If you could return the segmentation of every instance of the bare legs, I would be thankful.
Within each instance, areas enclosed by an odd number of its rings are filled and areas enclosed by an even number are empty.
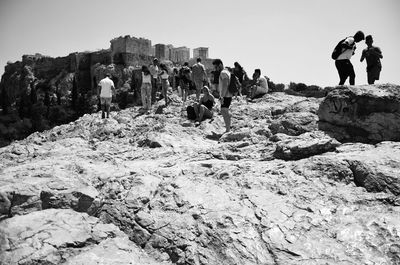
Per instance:
[[[221,108],[221,113],[223,117],[225,124],[226,132],[229,132],[230,131],[231,123],[231,115],[229,111],[229,108]]]

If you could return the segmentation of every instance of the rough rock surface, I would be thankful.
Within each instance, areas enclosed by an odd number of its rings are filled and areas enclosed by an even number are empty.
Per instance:
[[[321,100],[288,95],[283,93],[274,93],[248,104],[243,100],[232,100],[233,131],[220,137],[224,129],[222,117],[216,112],[213,120],[206,120],[197,127],[187,120],[178,99],[162,110],[162,114],[141,115],[137,107],[111,113],[110,120],[101,120],[99,114],[86,115],[74,122],[39,133],[0,149],[0,207],[2,215],[1,227],[10,232],[28,220],[52,220],[53,216],[68,214],[71,222],[55,231],[43,221],[31,225],[50,237],[45,240],[57,243],[24,243],[23,237],[19,236],[15,247],[7,245],[9,241],[2,241],[0,249],[8,249],[0,262],[18,262],[20,253],[32,253],[32,247],[41,250],[30,256],[34,265],[55,258],[59,263],[78,264],[82,260],[93,262],[107,258],[108,264],[117,264],[118,259],[155,258],[146,264],[168,263],[201,265],[268,264],[288,265],[293,264],[400,264],[400,200],[399,196],[400,154],[400,143],[387,141],[376,145],[354,143],[340,144],[320,131],[313,131],[294,136],[270,132],[271,123],[293,112],[314,112]],[[291,150],[300,150],[304,142],[297,140],[312,137],[317,143],[326,140],[335,145],[335,152],[328,148],[309,153],[306,158],[287,161],[274,157],[278,146],[290,140]],[[120,229],[130,241],[122,240],[123,248],[116,244],[121,232],[106,233],[99,239],[93,231],[96,226],[106,227],[116,225],[106,231]],[[79,229],[84,230],[77,239],[69,239]],[[118,248],[120,255],[106,255]],[[55,240],[64,234],[63,241]],[[28,224],[23,231],[29,231]]]
[[[88,216],[87,214],[80,214],[68,209],[64,210],[49,209],[47,210],[35,212],[28,215],[18,216],[8,219],[0,223],[0,258],[1,264],[75,264],[107,264],[111,265],[118,264],[147,264],[152,265],[163,264],[152,259],[132,242],[128,240],[127,236],[114,225],[101,223],[98,218]]]
[[[338,141],[332,138],[324,133],[319,131],[314,131],[316,132],[305,133],[299,136],[288,137],[284,137],[282,140],[278,141],[276,150],[274,154],[275,158],[280,158],[286,160],[295,160],[305,158],[335,150],[340,144]]]
[[[320,129],[330,132],[333,135],[339,140],[352,140],[368,142],[391,141],[396,141],[400,140],[400,86],[394,85],[387,84],[383,85],[361,86],[344,86],[336,89],[329,93],[320,106],[318,112]]]

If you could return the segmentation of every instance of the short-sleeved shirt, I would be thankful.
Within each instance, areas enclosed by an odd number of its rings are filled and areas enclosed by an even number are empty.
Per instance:
[[[346,48],[341,48],[343,49],[341,54],[340,54],[336,60],[349,60],[353,55],[356,48],[355,41],[353,37],[347,37],[344,42],[346,44],[351,47],[350,49]]]
[[[197,63],[193,65],[192,69],[193,81],[203,81],[205,79],[206,75],[205,69],[204,65],[200,63]]]
[[[112,96],[112,89],[114,86],[114,82],[108,77],[106,77],[99,82],[99,87],[100,85],[101,89],[100,97],[109,98],[113,97]]]
[[[219,90],[221,93],[220,97],[231,97],[233,96],[229,91],[228,89],[230,78],[231,73],[227,70],[225,69],[223,70],[222,70],[219,76]],[[229,81],[225,82],[222,81],[227,79]],[[227,84],[225,88],[224,86],[224,82],[225,83]]]
[[[264,76],[260,76],[258,80],[258,85],[263,91],[263,92],[267,93],[268,91],[268,84],[267,80]]]
[[[156,65],[150,65],[149,70],[151,74],[153,77],[153,78],[157,79],[158,78],[159,70],[158,66]]]

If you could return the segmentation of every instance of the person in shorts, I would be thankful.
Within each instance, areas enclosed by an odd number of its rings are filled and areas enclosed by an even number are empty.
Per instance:
[[[191,79],[191,71],[189,67],[187,62],[185,62],[181,69],[179,73],[180,73],[179,77],[181,90],[182,92],[182,97],[183,103],[185,106],[186,102],[188,93],[190,87]]]
[[[102,119],[106,118],[105,117],[105,111],[107,114],[107,118],[109,118],[110,108],[112,97],[115,93],[115,89],[114,82],[110,79],[111,75],[110,73],[107,73],[105,78],[104,78],[99,82],[98,87],[98,96],[100,97],[100,101],[102,112]]]
[[[223,62],[219,59],[215,59],[213,62],[214,70],[220,72],[219,79],[218,91],[220,96],[221,106],[221,113],[223,117],[225,125],[226,131],[224,132],[230,132],[231,126],[231,113],[229,112],[229,108],[231,104],[233,95],[229,92],[228,88],[230,80],[230,76],[231,74],[228,69],[224,68]]]
[[[362,63],[364,59],[366,59],[367,65],[367,72],[368,84],[374,84],[375,80],[379,80],[380,76],[381,68],[382,70],[381,60],[383,57],[382,52],[380,48],[372,45],[373,43],[373,39],[371,35],[367,35],[365,39],[365,43],[367,44],[367,48],[366,48],[362,51],[362,55],[360,60]]]

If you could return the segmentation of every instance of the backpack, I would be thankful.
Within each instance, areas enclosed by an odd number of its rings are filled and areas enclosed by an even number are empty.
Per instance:
[[[239,92],[241,85],[239,80],[232,72],[230,76],[230,81],[228,87],[228,91],[232,94],[234,95]]]
[[[342,54],[342,45],[343,43],[347,38],[343,39],[335,46],[335,47],[332,53],[331,57],[334,61],[335,60]]]
[[[187,114],[187,118],[190,120],[196,120],[196,114],[193,106],[189,106],[186,108]]]

